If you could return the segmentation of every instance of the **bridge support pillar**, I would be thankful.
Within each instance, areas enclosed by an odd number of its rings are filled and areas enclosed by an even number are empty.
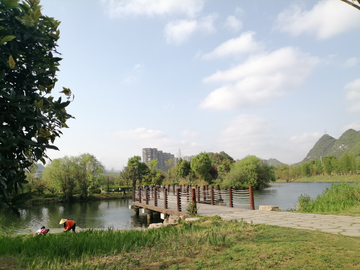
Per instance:
[[[145,213],[147,214],[147,223],[150,224],[152,222],[153,218],[153,211],[148,209],[145,209]]]

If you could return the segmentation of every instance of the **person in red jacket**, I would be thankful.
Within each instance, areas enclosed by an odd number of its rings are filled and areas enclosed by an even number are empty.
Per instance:
[[[68,231],[73,230],[71,231],[75,232],[76,225],[74,221],[73,220],[61,219],[59,224],[63,224],[64,226],[64,231]]]

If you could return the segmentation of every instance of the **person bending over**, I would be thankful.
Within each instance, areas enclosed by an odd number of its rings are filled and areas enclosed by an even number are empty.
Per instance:
[[[59,224],[63,224],[64,226],[64,231],[68,231],[73,230],[71,231],[75,232],[76,225],[74,221],[73,220],[61,219]]]

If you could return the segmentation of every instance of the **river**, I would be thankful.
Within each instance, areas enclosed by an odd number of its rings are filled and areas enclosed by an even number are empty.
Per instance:
[[[99,228],[128,229],[146,227],[148,226],[145,215],[136,216],[128,207],[132,201],[128,199],[122,199],[118,200],[97,201],[89,202],[63,203],[37,206],[28,206],[20,208],[20,218],[17,217],[10,213],[3,211],[0,212],[0,220],[3,226],[12,227],[17,234],[32,233],[42,226],[49,228],[61,228],[59,222],[61,218],[72,219],[76,221],[77,226],[84,228]],[[297,206],[298,197],[303,194],[307,194],[313,199],[324,191],[326,188],[331,187],[331,183],[272,183],[270,187],[259,191],[255,191],[254,197],[255,203],[255,208],[258,209],[260,205],[273,205],[277,206],[282,210],[295,209]]]

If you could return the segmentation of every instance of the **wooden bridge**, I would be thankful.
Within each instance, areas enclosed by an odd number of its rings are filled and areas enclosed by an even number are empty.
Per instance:
[[[150,187],[144,186],[133,189],[133,202],[130,208],[134,209],[136,214],[139,214],[139,210],[142,209],[143,213],[147,213],[149,222],[151,222],[152,216],[154,214],[161,214],[163,219],[170,215],[183,217],[188,215],[188,208],[190,204],[192,208],[197,209],[198,214],[202,214],[198,210],[204,210],[210,207],[214,208],[215,207],[222,206],[218,210],[220,212],[222,208],[225,212],[227,207],[255,210],[252,186],[245,190],[236,190],[231,187],[226,190],[220,190],[219,186],[215,187],[205,186],[175,185],[169,185],[167,186],[156,186]]]

